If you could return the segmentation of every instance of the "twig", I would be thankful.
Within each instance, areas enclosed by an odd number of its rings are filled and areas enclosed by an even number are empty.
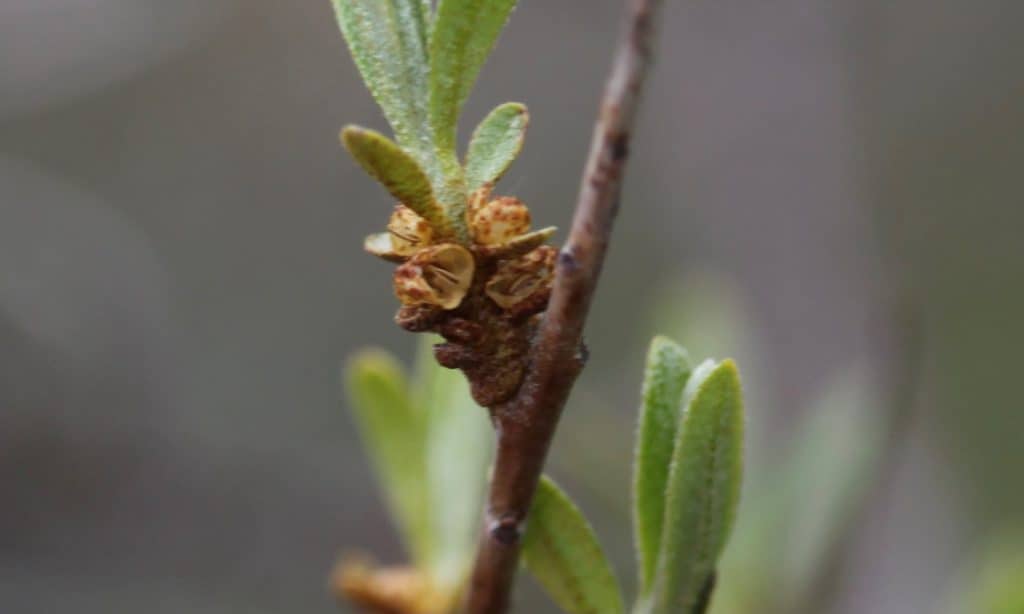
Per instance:
[[[626,27],[618,47],[600,111],[570,233],[558,257],[552,296],[532,346],[532,359],[520,389],[510,401],[489,409],[498,435],[496,460],[485,517],[485,524],[470,585],[467,611],[471,614],[501,614],[507,611],[511,589],[516,572],[520,542],[530,504],[564,405],[585,360],[582,344],[582,331],[605,256],[618,206],[632,128],[653,51],[656,17],[662,3],[658,0],[628,0]]]

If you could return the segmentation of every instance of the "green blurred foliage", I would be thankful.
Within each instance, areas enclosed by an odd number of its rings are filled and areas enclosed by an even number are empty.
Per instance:
[[[951,590],[946,600],[954,605],[943,610],[951,614],[1024,614],[1024,534],[1018,530],[1007,529],[997,534],[988,547],[978,554],[954,586],[956,590]]]
[[[527,531],[524,538],[522,554],[525,566],[540,582],[554,601],[568,614],[621,614],[625,608],[622,593],[617,579],[592,529],[583,514],[566,493],[549,478],[543,476],[538,486],[527,522]]]
[[[410,383],[393,358],[381,350],[365,350],[353,358],[348,367],[347,386],[366,450],[374,460],[381,487],[392,506],[392,511],[416,566],[444,590],[456,591],[465,580],[474,556],[486,475],[493,449],[491,428],[485,412],[472,401],[467,384],[461,373],[440,367],[433,358],[431,346],[438,339],[424,334]]]

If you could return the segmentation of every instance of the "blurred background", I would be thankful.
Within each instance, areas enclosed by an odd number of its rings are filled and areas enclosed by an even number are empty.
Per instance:
[[[349,59],[328,1],[216,0],[3,0],[0,4],[0,609],[4,612],[336,612],[325,578],[339,552],[361,548],[396,563],[402,556],[340,390],[339,370],[353,350],[372,343],[411,359],[415,339],[393,326],[389,267],[362,253],[362,237],[383,228],[391,203],[337,145],[342,123],[386,127]],[[628,489],[633,428],[645,345],[655,331],[674,335],[696,355],[737,355],[747,386],[750,439],[747,492],[715,612],[741,612],[760,582],[776,586],[765,569],[825,570],[826,581],[792,589],[820,595],[819,612],[945,613],[959,587],[974,583],[993,544],[1024,525],[1024,403],[1017,391],[1024,334],[1024,138],[1024,5],[1010,0],[776,0],[666,2],[659,59],[641,120],[613,245],[588,329],[592,359],[570,402],[550,467],[591,517],[627,586],[633,581]],[[537,224],[567,227],[623,3],[613,0],[523,1],[463,114],[464,133],[498,102],[527,102],[533,118],[524,154],[500,187],[531,204]],[[838,508],[836,526],[814,527],[816,494],[850,482],[852,493],[823,501]],[[525,579],[519,612],[553,611]],[[825,554],[801,557],[788,544],[820,532]],[[809,427],[822,445],[806,463],[791,459]],[[766,522],[774,498],[784,500],[789,528]],[[824,467],[807,479],[779,467]]]

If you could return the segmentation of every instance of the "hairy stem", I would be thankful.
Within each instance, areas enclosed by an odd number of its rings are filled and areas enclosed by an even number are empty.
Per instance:
[[[558,257],[552,296],[532,346],[531,359],[522,386],[511,400],[490,408],[498,439],[497,456],[485,514],[485,524],[470,585],[467,610],[471,614],[502,614],[507,611],[517,565],[524,522],[565,402],[585,360],[582,342],[582,331],[605,256],[619,202],[621,184],[627,162],[630,137],[643,86],[652,58],[657,14],[662,4],[661,0],[627,0],[626,28],[620,41],[605,90],[569,236]]]

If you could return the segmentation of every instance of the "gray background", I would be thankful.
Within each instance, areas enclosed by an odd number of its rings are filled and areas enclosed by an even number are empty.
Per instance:
[[[411,357],[413,340],[393,326],[388,267],[361,253],[361,237],[382,227],[390,202],[339,148],[336,130],[349,121],[385,128],[344,49],[329,3],[258,0],[4,0],[0,5],[0,608],[5,612],[336,612],[324,587],[326,572],[342,550],[362,547],[394,561],[400,554],[339,391],[338,368],[355,348],[374,343]],[[914,434],[887,495],[875,502],[836,612],[927,612],[940,599],[967,553],[993,533],[1024,518],[1022,406],[1017,390],[1022,342],[1024,53],[1020,2],[939,0],[726,0],[666,3],[660,57],[639,127],[619,224],[588,331],[593,356],[557,440],[553,471],[575,487],[626,578],[630,558],[626,499],[632,423],[643,347],[655,328],[649,316],[659,287],[707,270],[730,281],[741,296],[757,341],[756,370],[763,375],[749,402],[771,454],[828,377],[863,356],[872,295],[886,270],[906,280],[926,309],[927,353]],[[522,1],[465,111],[464,132],[498,102],[528,102],[533,118],[525,152],[502,186],[531,204],[536,222],[567,227],[622,4],[609,0]],[[606,479],[611,496],[585,488],[587,463],[622,459]],[[549,611],[528,591],[522,611]]]

